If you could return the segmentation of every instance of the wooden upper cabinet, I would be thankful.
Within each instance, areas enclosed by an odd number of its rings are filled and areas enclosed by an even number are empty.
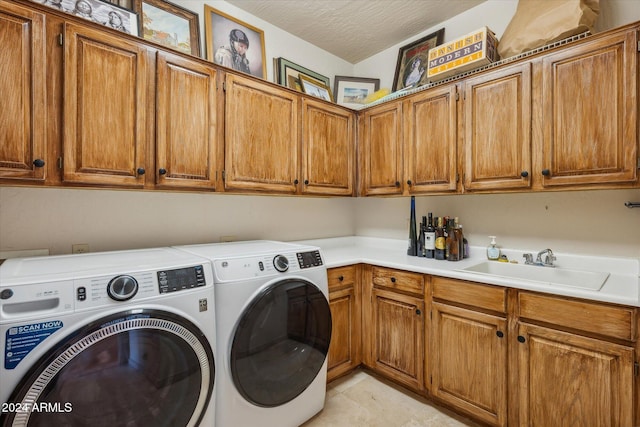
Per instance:
[[[216,164],[218,156],[216,70],[212,67],[173,54],[158,52],[157,59],[156,145],[156,179],[158,185],[178,188],[215,189],[216,181]]]
[[[403,143],[402,120],[402,101],[397,101],[380,105],[364,111],[362,118],[360,135],[361,148],[360,165],[361,171],[360,194],[364,196],[369,195],[382,195],[403,194]]]
[[[464,80],[464,120],[465,124],[464,151],[464,188],[469,191],[529,188],[531,184],[531,158],[532,94],[531,64],[526,63],[501,69]]]
[[[332,195],[342,195],[349,196],[354,194],[355,164],[355,114],[344,109],[313,100],[304,98],[302,102],[302,165],[301,176],[303,180],[302,193],[309,194]]]
[[[299,97],[291,92],[279,89],[246,77],[230,74],[226,75],[225,127],[225,189],[236,190],[268,191],[282,193],[293,193],[297,191],[299,155]]]
[[[45,101],[46,88],[45,75],[45,36],[44,15],[3,0],[0,4],[0,43],[2,47],[0,51],[0,91],[1,95],[0,120],[0,178],[32,180],[45,180],[45,171],[44,162],[46,158],[45,139],[46,126]]]
[[[405,181],[408,191],[412,194],[434,192],[451,192],[456,190],[457,184],[457,115],[456,86],[452,84],[431,89],[409,98],[406,102],[406,106],[404,114],[405,122],[405,152],[404,156],[405,176]]]
[[[634,182],[637,178],[638,114],[637,75],[638,69],[637,28],[617,33],[545,56],[542,60],[544,144],[541,168],[536,173],[543,173],[542,186]]]
[[[153,119],[149,110],[154,107],[147,93],[153,78],[149,55],[144,46],[97,29],[66,23],[64,33],[64,137],[63,141],[64,163],[64,181],[89,184],[142,187],[145,181],[145,151],[147,147],[147,121]]]

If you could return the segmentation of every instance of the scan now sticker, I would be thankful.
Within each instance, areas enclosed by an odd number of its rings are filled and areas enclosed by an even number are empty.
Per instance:
[[[43,341],[58,330],[63,327],[63,322],[59,320],[53,320],[44,322],[15,326],[10,328],[6,331],[4,355],[4,365],[5,369],[13,369],[36,347]]]

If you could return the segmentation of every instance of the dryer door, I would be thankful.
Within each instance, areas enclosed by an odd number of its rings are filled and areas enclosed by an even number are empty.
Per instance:
[[[8,402],[21,402],[23,407],[31,410],[4,414],[2,426],[196,426],[207,408],[214,385],[214,360],[210,345],[199,329],[184,318],[160,310],[136,310],[123,312],[105,317],[66,337],[55,349],[41,358],[16,389]]]
[[[230,365],[235,386],[244,398],[256,405],[264,407],[273,407],[287,403],[302,393],[314,380],[322,368],[327,355],[331,336],[331,315],[328,301],[319,289],[313,283],[300,279],[285,279],[266,287],[249,305],[241,316],[234,335],[230,353]]]

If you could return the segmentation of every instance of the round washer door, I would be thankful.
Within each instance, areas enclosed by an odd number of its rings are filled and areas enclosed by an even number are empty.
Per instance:
[[[331,315],[328,300],[313,283],[300,279],[286,279],[275,283],[265,288],[249,305],[241,316],[234,335],[230,353],[230,364],[233,380],[237,389],[244,398],[253,404],[264,407],[275,407],[291,401],[303,392],[313,381],[321,370],[328,352],[331,335]]]
[[[3,426],[185,426],[197,425],[207,408],[212,395],[215,373],[213,353],[207,339],[194,324],[174,314],[158,310],[136,310],[123,312],[102,318],[67,337],[49,353],[42,357],[17,387],[9,401],[22,403],[21,407],[33,410],[4,414]]]

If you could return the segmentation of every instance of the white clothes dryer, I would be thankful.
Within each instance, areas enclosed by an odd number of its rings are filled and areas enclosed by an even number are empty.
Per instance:
[[[208,260],[170,248],[152,249],[6,260],[0,267],[0,343],[3,359],[0,369],[0,399],[2,406],[0,426],[168,426],[213,426],[215,405],[215,318],[212,268]]]
[[[331,315],[329,307],[327,273],[319,248],[271,241],[252,241],[205,245],[184,246],[179,248],[210,259],[213,263],[218,345],[216,358],[218,362],[216,420],[217,427],[297,427],[320,411],[325,405],[327,358],[331,335]]]

